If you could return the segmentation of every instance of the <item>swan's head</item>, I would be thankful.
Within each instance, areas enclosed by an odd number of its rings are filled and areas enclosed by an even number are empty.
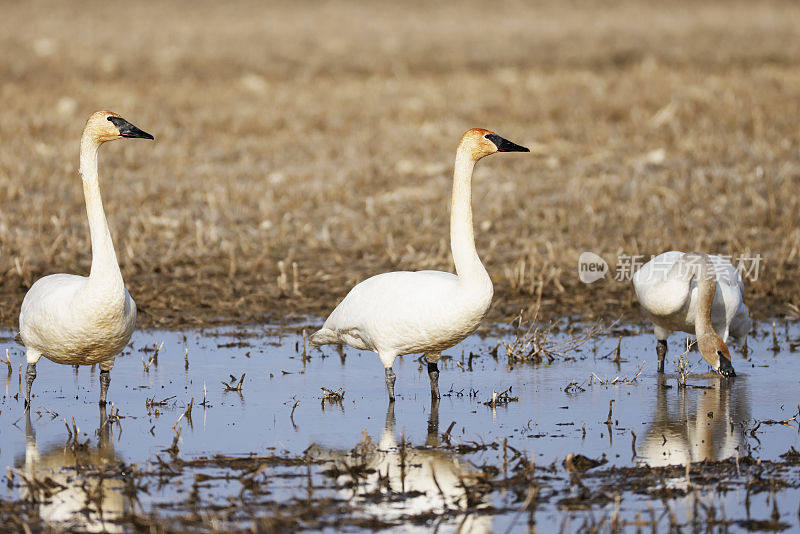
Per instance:
[[[530,152],[528,148],[516,144],[501,137],[495,133],[484,129],[476,128],[466,131],[461,139],[460,146],[469,150],[474,160],[476,161],[486,156],[499,152]]]
[[[722,376],[727,377],[732,377],[736,375],[731,362],[731,357],[728,348],[721,338],[715,332],[698,337],[697,341],[699,350],[704,359]]]
[[[87,135],[97,143],[102,143],[122,138],[132,138],[155,139],[152,135],[143,131],[130,123],[119,115],[110,111],[97,111],[90,116],[84,130],[84,135]]]

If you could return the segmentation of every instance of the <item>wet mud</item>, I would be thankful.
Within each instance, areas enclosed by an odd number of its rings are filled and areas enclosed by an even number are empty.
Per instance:
[[[733,351],[738,377],[723,381],[676,335],[670,340],[666,375],[655,373],[655,339],[637,325],[605,327],[565,322],[529,329],[498,326],[490,336],[473,336],[447,353],[440,364],[442,400],[431,400],[426,367],[413,355],[397,359],[397,401],[387,402],[382,367],[374,354],[343,348],[307,349],[302,341],[311,321],[288,328],[261,327],[139,332],[114,368],[107,409],[96,406],[99,369],[65,367],[41,360],[30,413],[23,411],[20,372],[24,372],[24,356],[7,333],[0,343],[0,354],[8,347],[10,366],[0,367],[0,434],[0,461],[5,468],[0,504],[0,522],[5,530],[150,531],[156,532],[229,530],[355,532],[394,529],[409,532],[593,531],[668,528],[774,531],[800,528],[800,435],[798,431],[798,374],[794,361],[800,338],[796,323],[762,323],[746,345]],[[680,357],[690,371],[683,387],[676,373]]]

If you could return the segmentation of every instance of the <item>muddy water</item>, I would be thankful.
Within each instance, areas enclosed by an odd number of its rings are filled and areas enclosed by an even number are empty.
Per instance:
[[[568,355],[547,363],[510,365],[499,342],[513,339],[512,331],[487,337],[473,336],[450,351],[440,365],[441,401],[431,402],[427,372],[415,357],[405,356],[395,362],[397,403],[387,403],[382,367],[375,354],[331,347],[303,352],[301,330],[260,327],[181,332],[161,331],[138,332],[113,370],[107,411],[97,407],[99,369],[59,366],[43,359],[39,362],[30,417],[26,419],[22,401],[23,351],[8,337],[0,343],[0,355],[11,350],[12,374],[0,366],[0,465],[7,468],[3,501],[25,501],[33,490],[23,480],[52,478],[59,491],[32,504],[44,522],[93,530],[130,530],[129,514],[181,515],[173,504],[194,491],[202,503],[223,506],[240,496],[243,484],[218,464],[176,470],[173,476],[143,486],[134,500],[118,476],[99,479],[102,497],[87,505],[80,466],[124,465],[147,471],[176,459],[189,461],[218,455],[305,458],[317,464],[264,466],[262,480],[276,504],[305,498],[313,486],[316,498],[338,499],[356,508],[348,514],[380,519],[382,526],[425,532],[436,526],[442,531],[484,532],[527,529],[529,519],[519,519],[520,495],[493,488],[475,493],[463,490],[482,476],[505,476],[512,462],[524,457],[549,470],[551,492],[532,517],[539,529],[572,528],[616,513],[631,523],[642,514],[666,528],[661,499],[622,489],[619,500],[574,507],[563,503],[599,481],[588,478],[579,484],[561,464],[570,452],[607,462],[599,468],[670,465],[751,457],[757,461],[781,461],[780,455],[800,446],[797,421],[800,381],[797,350],[800,328],[779,322],[775,338],[766,322],[750,340],[746,358],[738,348],[733,362],[739,376],[726,382],[711,374],[696,351],[685,356],[693,370],[686,388],[678,387],[673,362],[686,346],[677,333],[670,342],[666,377],[656,374],[654,337],[635,325],[599,336]],[[786,468],[784,485],[752,495],[740,488],[716,490],[712,485],[684,496],[691,483],[683,474],[659,478],[657,487],[678,491],[665,502],[682,522],[696,512],[698,499],[744,527],[762,519],[799,529],[797,504],[800,496],[797,468]],[[494,392],[508,390],[514,401],[493,407],[486,405]],[[323,388],[345,393],[341,402],[323,401]],[[233,514],[225,528],[245,528],[251,523]],[[313,529],[334,530],[335,517],[326,522],[307,524]],[[353,465],[355,457],[365,474],[360,478],[342,466]],[[381,525],[364,522],[362,528],[350,522],[345,530],[373,529]],[[621,362],[612,361],[621,336]],[[64,420],[80,434],[72,440]],[[400,497],[375,499],[379,491]],[[193,398],[191,417],[182,416]]]

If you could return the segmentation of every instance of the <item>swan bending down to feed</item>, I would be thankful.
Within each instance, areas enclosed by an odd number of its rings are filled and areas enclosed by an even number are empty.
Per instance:
[[[652,321],[657,342],[658,372],[663,373],[667,346],[666,339],[672,331],[681,331],[696,335],[698,348],[704,359],[721,375],[727,377],[735,376],[728,348],[725,343],[730,335],[742,340],[751,329],[751,320],[743,299],[744,286],[740,273],[729,261],[720,257],[696,252],[686,253],[671,251],[657,256],[637,271],[633,278],[633,282],[637,297],[647,316]]]
[[[441,351],[457,344],[477,329],[491,302],[493,291],[491,280],[476,251],[473,232],[471,204],[471,178],[476,161],[495,152],[530,152],[527,148],[515,144],[487,130],[471,129],[462,136],[456,154],[451,205],[450,231],[451,249],[457,274],[437,271],[393,272],[373,276],[355,286],[329,316],[321,329],[311,336],[313,346],[328,344],[347,344],[357,349],[377,352],[385,368],[385,379],[390,401],[394,400],[394,386],[396,378],[391,366],[397,356],[412,353],[423,353],[427,362],[432,396],[439,399],[438,379]]]
[[[21,338],[26,348],[27,362],[25,406],[29,408],[31,388],[36,376],[36,364],[42,355],[59,364],[82,365],[100,364],[100,404],[104,405],[115,358],[128,342],[134,329],[136,317],[136,305],[124,285],[102,204],[98,178],[98,149],[105,142],[123,138],[154,139],[151,135],[134,126],[118,115],[108,111],[97,111],[90,116],[83,131],[80,147],[80,166],[89,225],[92,250],[92,262],[89,277],[66,274],[55,274],[39,279],[28,291],[22,304],[19,321]]]

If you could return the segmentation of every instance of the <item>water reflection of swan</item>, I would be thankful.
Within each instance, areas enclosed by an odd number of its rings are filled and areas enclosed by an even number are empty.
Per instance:
[[[440,515],[456,509],[458,517],[453,517],[460,533],[492,533],[492,517],[479,513],[484,504],[475,504],[483,498],[474,487],[476,471],[468,464],[445,450],[436,448],[440,446],[438,423],[439,400],[434,398],[431,402],[431,410],[425,447],[401,446],[395,435],[395,419],[393,402],[387,409],[385,428],[377,445],[367,438],[352,451],[331,450],[317,445],[310,446],[309,454],[316,459],[330,460],[344,472],[337,477],[337,484],[341,487],[348,487],[354,482],[346,469],[341,469],[342,465],[366,467],[358,472],[367,473],[355,490],[358,495],[373,495],[385,488],[398,496],[394,497],[385,494],[381,500],[367,499],[362,506],[367,515],[381,518],[389,521],[412,517]],[[430,532],[430,526],[413,524],[405,522],[402,532]]]
[[[717,461],[744,454],[740,446],[746,442],[741,423],[749,420],[749,411],[747,390],[742,379],[721,382],[710,389],[693,390],[665,388],[666,378],[659,376],[656,412],[653,423],[649,426],[637,452],[640,463],[655,466],[677,465],[706,460]]]
[[[45,496],[41,494],[31,496],[26,484],[20,490],[21,501],[36,497],[39,515],[44,523],[66,530],[77,530],[83,532],[122,532],[124,527],[116,522],[127,512],[127,499],[123,496],[124,482],[115,478],[85,478],[80,474],[83,469],[112,465],[120,462],[110,442],[110,424],[106,424],[107,420],[105,409],[101,408],[99,439],[97,448],[82,445],[70,446],[56,445],[42,453],[38,449],[29,411],[26,412],[26,451],[21,471],[28,480],[43,481],[49,479],[54,482],[52,494]]]

